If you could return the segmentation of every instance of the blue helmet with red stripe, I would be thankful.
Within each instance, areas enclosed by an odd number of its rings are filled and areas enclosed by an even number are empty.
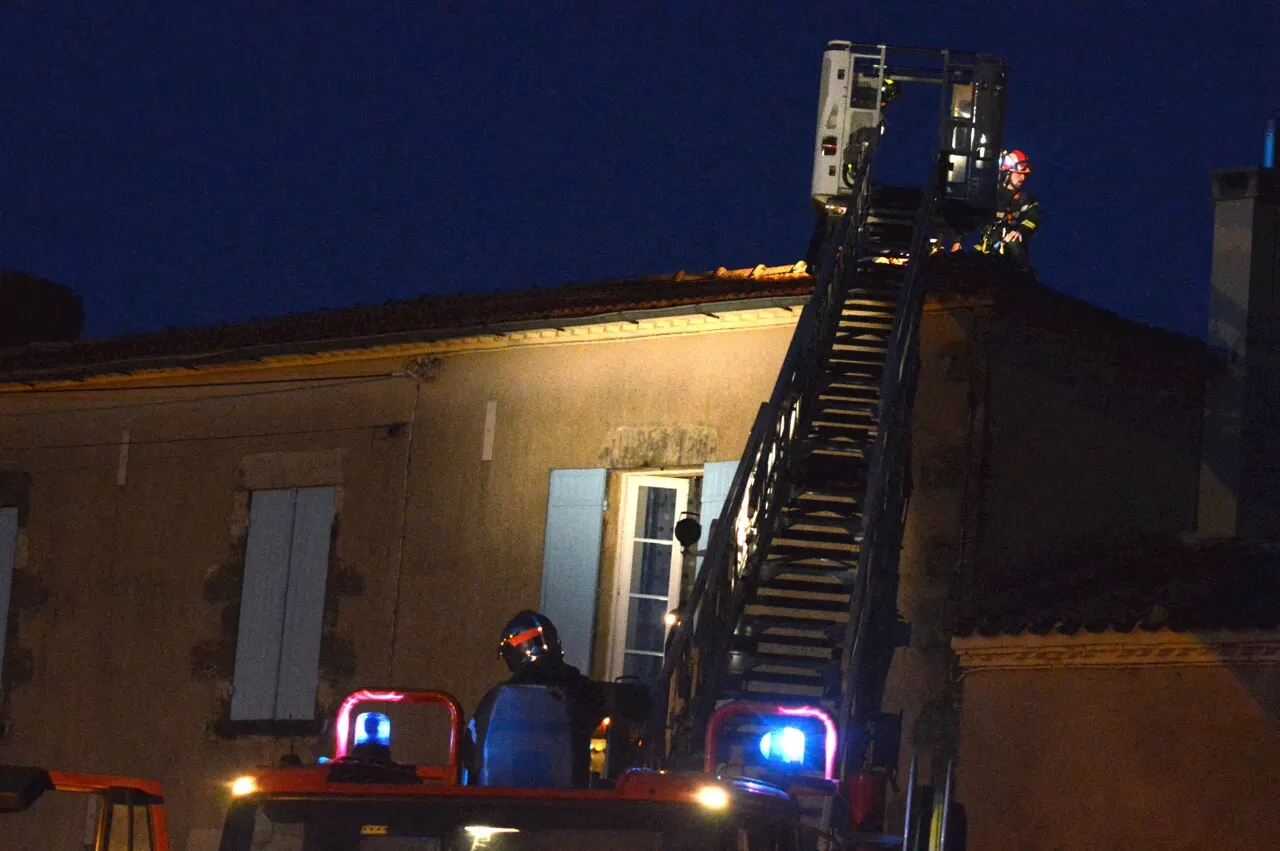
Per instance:
[[[543,614],[525,609],[512,618],[501,632],[499,654],[511,672],[516,673],[531,664],[547,661],[557,662],[563,660],[564,652],[554,623]]]

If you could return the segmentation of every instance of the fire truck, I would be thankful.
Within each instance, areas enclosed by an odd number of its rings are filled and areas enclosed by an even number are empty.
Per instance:
[[[703,563],[689,595],[670,616],[662,671],[649,686],[651,712],[638,723],[610,715],[592,735],[591,779],[583,785],[565,765],[583,733],[572,724],[571,697],[553,685],[500,685],[483,741],[467,753],[463,711],[455,698],[441,691],[362,689],[346,698],[333,721],[333,755],[306,766],[295,757],[234,779],[220,851],[379,849],[668,849],[963,848],[963,817],[954,797],[950,755],[933,755],[927,767],[911,757],[902,800],[889,825],[888,788],[899,786],[901,716],[883,711],[882,699],[893,653],[909,643],[910,627],[897,613],[898,559],[909,492],[909,431],[919,359],[919,335],[932,239],[941,233],[966,233],[989,221],[995,211],[1006,77],[1001,59],[980,54],[831,42],[823,55],[811,194],[821,215],[811,246],[816,290],[803,311],[770,399],[761,406],[720,516],[712,521]],[[921,187],[887,186],[875,180],[880,148],[910,124],[886,132],[885,111],[895,94],[929,88],[938,93],[937,142]],[[96,849],[166,849],[162,793],[157,785],[101,778],[87,784],[113,805],[94,835]],[[392,759],[389,705],[435,709],[447,719],[441,757],[425,761]],[[68,775],[8,768],[1,800],[9,810],[28,806],[42,791],[75,785]],[[148,832],[119,833],[115,801],[140,802]]]
[[[30,810],[40,799],[61,798],[68,803],[77,798],[69,807],[52,809],[48,802],[43,806],[54,818],[65,819],[68,812],[81,812],[85,816],[79,824],[59,825],[74,833],[80,830],[81,848],[105,851],[124,849],[131,851],[170,851],[163,788],[157,781],[149,779],[47,770],[36,767],[0,765],[0,837],[13,841],[4,830],[6,815]]]

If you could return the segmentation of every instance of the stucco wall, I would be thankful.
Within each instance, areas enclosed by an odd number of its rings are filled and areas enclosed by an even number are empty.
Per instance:
[[[899,611],[911,625],[911,644],[896,651],[884,694],[884,712],[901,713],[903,734],[899,773],[906,778],[912,756],[919,756],[927,776],[935,755],[949,753],[954,749],[957,724],[950,687],[951,652],[946,631],[949,613],[963,589],[964,540],[973,535],[973,505],[982,441],[984,402],[978,390],[982,385],[982,363],[974,343],[973,329],[982,321],[982,313],[961,309],[927,312],[921,344],[921,367],[912,428],[912,495],[905,528],[900,566]],[[889,819],[900,817],[907,787],[904,781],[888,803]]]
[[[538,607],[548,481],[552,468],[694,468],[707,461],[733,459],[739,456],[759,404],[767,399],[790,337],[790,327],[764,331],[459,355],[444,358],[434,381],[424,385],[414,432],[414,472],[407,501],[412,534],[407,535],[394,675],[396,682],[447,683],[469,707],[506,671],[496,657],[496,634],[508,617],[521,607]],[[493,461],[480,461],[485,403],[497,401]],[[457,671],[460,657],[470,659],[467,671]]]
[[[1247,667],[1182,667],[1095,670],[1071,669],[980,671],[966,676],[963,687],[963,723],[957,799],[967,808],[970,848],[1018,851],[1065,851],[1069,849],[1170,849],[1174,851],[1223,851],[1280,847],[1280,824],[1275,817],[1280,804],[1280,666]]]
[[[339,545],[331,562],[329,588],[338,621],[321,658],[323,701],[333,693],[323,681],[350,671],[349,641],[366,677],[384,679],[386,670],[367,663],[382,656],[379,636],[357,623],[384,624],[390,595],[383,568],[396,531],[382,503],[403,474],[403,452],[381,425],[409,419],[403,380],[371,380],[325,389],[310,385],[262,385],[191,390],[136,390],[7,400],[0,464],[29,474],[29,497],[11,614],[10,644],[5,674],[7,735],[0,747],[2,761],[158,777],[168,786],[177,839],[184,842],[186,825],[216,823],[225,796],[218,784],[247,764],[273,763],[289,743],[253,737],[226,739],[214,733],[225,706],[234,653],[225,618],[237,612],[247,503],[246,460],[270,453],[293,461],[299,484],[328,483],[339,487]],[[343,463],[314,479],[316,453],[338,453]],[[128,461],[121,465],[121,431],[129,429]],[[195,395],[211,398],[198,404],[182,401]]]
[[[514,611],[539,604],[548,476],[555,468],[696,468],[706,461],[738,458],[760,403],[767,399],[791,335],[791,324],[690,334],[447,352],[409,377],[406,357],[377,361],[322,358],[310,365],[214,374],[191,372],[184,388],[149,388],[137,379],[118,390],[0,395],[0,494],[23,489],[26,501],[5,673],[7,734],[0,742],[0,761],[156,776],[167,786],[176,847],[221,821],[226,782],[246,765],[274,763],[291,745],[287,738],[228,736],[223,724],[233,666],[248,494],[253,487],[332,484],[338,489],[338,533],[330,564],[319,700],[325,709],[358,684],[445,687],[470,709],[504,670],[494,654],[497,630]],[[905,531],[900,606],[915,625],[913,647],[899,651],[886,693],[887,710],[904,713],[904,762],[913,747],[945,750],[957,735],[943,617],[962,587],[979,531],[979,500],[991,500],[987,540],[1039,541],[1027,511],[1048,512],[1056,487],[1069,485],[1055,509],[1063,518],[1086,510],[1102,522],[1095,483],[1071,483],[1087,456],[1073,449],[1056,462],[1039,449],[1061,424],[1104,443],[1117,427],[1015,365],[989,398],[987,356],[972,341],[984,323],[982,311],[929,309],[924,323],[921,378],[913,431],[915,492]],[[1187,425],[1178,419],[1171,440],[1151,443],[1140,430],[1125,438],[1130,472],[1150,466],[1156,483],[1177,477]],[[492,460],[481,460],[486,402],[497,402]],[[293,744],[304,757],[328,752],[328,742],[301,733]],[[983,433],[996,410],[1007,441],[990,450]],[[608,582],[611,559],[605,552],[601,582]],[[1123,487],[1140,487],[1143,477],[1132,473]],[[1155,501],[1181,505],[1177,495]]]
[[[1204,379],[1148,363],[1137,369],[1073,340],[1002,318],[992,324],[984,345],[990,370],[985,455],[983,469],[977,587],[1001,586],[1012,569],[1019,576],[1042,555],[1054,562],[1073,550],[1111,540],[1188,531],[1195,526]]]
[[[327,364],[208,377],[193,373],[185,389],[144,388],[138,380],[122,389],[0,396],[0,476],[25,496],[7,665],[2,761],[157,777],[166,785],[175,847],[218,825],[227,798],[222,784],[247,765],[272,764],[290,748],[290,739],[225,733],[250,489],[332,483],[337,489],[337,545],[330,562],[319,701],[328,709],[353,686],[388,683],[446,688],[472,708],[486,688],[506,673],[495,655],[495,634],[514,610],[538,606],[549,471],[566,467],[648,468],[737,458],[760,403],[768,397],[791,335],[790,324],[688,335],[445,354],[418,381],[403,374],[406,359]],[[492,461],[481,461],[486,401],[497,402]],[[328,743],[303,734],[293,744],[306,757],[328,752]]]

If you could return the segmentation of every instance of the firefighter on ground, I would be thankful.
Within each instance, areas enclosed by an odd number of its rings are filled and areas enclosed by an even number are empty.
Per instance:
[[[995,220],[982,231],[976,251],[998,254],[1011,260],[1021,269],[1028,269],[1028,242],[1039,227],[1041,220],[1041,209],[1038,201],[1032,193],[1025,188],[1025,183],[1032,170],[1029,158],[1020,150],[1002,152],[999,164],[999,181]],[[957,241],[952,247],[953,252],[961,250],[961,244]]]
[[[511,673],[508,684],[541,684],[583,689],[593,683],[575,667],[565,662],[563,649],[557,629],[551,619],[538,612],[524,610],[512,618],[504,628],[500,636],[499,653]]]
[[[502,685],[538,685],[555,686],[564,692],[570,703],[572,722],[575,729],[573,762],[576,785],[585,786],[590,769],[590,739],[592,733],[609,711],[609,696],[604,684],[592,681],[575,667],[565,662],[563,649],[555,624],[542,613],[526,610],[513,617],[500,633],[499,654],[512,674]],[[476,759],[477,725],[487,724],[495,692],[491,690],[481,701],[468,727],[466,741],[469,764]]]

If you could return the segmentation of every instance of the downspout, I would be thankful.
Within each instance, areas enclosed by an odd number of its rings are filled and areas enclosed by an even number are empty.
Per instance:
[[[966,604],[972,603],[977,578],[976,574],[981,533],[981,526],[989,450],[988,411],[990,400],[990,369],[987,342],[989,335],[989,316],[976,310],[970,333],[971,365],[969,371],[965,436],[965,472],[962,486],[958,554],[958,566],[962,587],[960,591]]]
[[[431,376],[429,372],[419,367],[418,359],[410,363],[402,375],[414,379],[413,405],[407,427],[401,492],[398,542],[393,571],[393,606],[389,634],[389,650],[387,656],[387,683],[395,683],[394,669],[398,632],[398,617],[401,599],[400,589],[407,535],[407,512],[413,447],[414,429],[420,398],[421,385]]]

